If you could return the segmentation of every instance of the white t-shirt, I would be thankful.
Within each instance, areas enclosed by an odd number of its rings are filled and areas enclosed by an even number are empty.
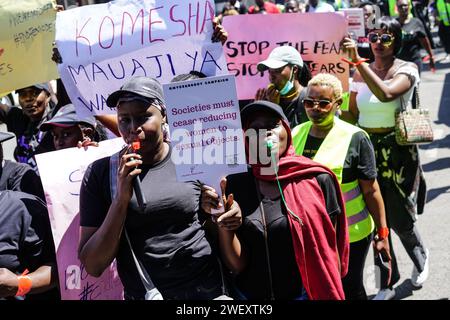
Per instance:
[[[413,85],[403,96],[388,102],[381,102],[370,90],[366,83],[353,81],[350,86],[350,92],[357,92],[356,100],[359,113],[358,123],[361,127],[370,128],[390,128],[395,126],[395,111],[400,108],[402,104],[402,99],[407,108],[410,108],[414,89],[418,84],[420,80],[418,70],[409,64],[406,64],[398,68],[393,77],[394,77],[398,74],[406,74],[412,79]],[[392,79],[385,80],[385,83],[389,83]]]
[[[314,7],[310,5],[308,13],[320,13],[335,12],[335,10],[333,6],[325,2],[321,1],[319,1],[317,7],[314,8]]]

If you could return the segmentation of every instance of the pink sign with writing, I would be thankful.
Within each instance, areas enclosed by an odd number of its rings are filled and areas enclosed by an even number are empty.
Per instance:
[[[269,15],[259,15],[225,16],[223,24],[229,35],[228,40],[224,47],[229,72],[236,76],[236,82],[239,99],[254,99],[257,89],[267,87],[269,80],[268,73],[258,72],[257,67],[258,62],[265,60],[275,47],[285,45],[291,45],[299,51],[304,61],[309,67],[313,75],[320,73],[333,73],[341,80],[345,91],[348,87],[349,72],[347,63],[341,61],[341,55],[340,42],[347,33],[347,21],[342,15],[335,13],[293,13],[291,14]]]
[[[123,288],[117,272],[115,261],[98,279],[88,275],[77,256],[79,237],[79,190],[84,173],[89,164],[96,160],[110,155],[120,150],[124,143],[122,138],[100,142],[100,147],[90,147],[85,151],[84,149],[72,148],[37,155],[36,159],[45,193],[56,250],[61,298],[65,300],[123,300]]]

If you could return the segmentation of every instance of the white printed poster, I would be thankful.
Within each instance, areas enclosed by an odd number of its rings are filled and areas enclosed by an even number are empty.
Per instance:
[[[348,26],[348,33],[352,35],[354,39],[358,39],[360,37],[365,37],[364,13],[362,8],[350,8],[346,9],[342,9],[339,11],[343,12],[347,20]]]
[[[187,181],[198,180],[214,188],[220,192],[220,179],[228,175],[247,171],[244,142],[234,76],[218,76],[164,85],[164,94],[167,106],[168,120],[171,132],[172,158],[176,166],[177,181]]]

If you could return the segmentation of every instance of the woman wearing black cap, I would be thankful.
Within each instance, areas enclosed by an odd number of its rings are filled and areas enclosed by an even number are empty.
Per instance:
[[[171,160],[171,146],[167,143],[166,116],[162,88],[158,81],[145,77],[135,77],[125,83],[121,89],[111,94],[107,101],[108,106],[116,107],[120,133],[128,145],[136,143],[141,145],[139,151],[132,151],[130,147],[125,148],[118,154],[96,161],[87,169],[82,183],[80,195],[80,221],[81,229],[79,247],[79,256],[88,273],[98,277],[116,257],[119,275],[124,286],[126,299],[143,299],[148,294],[138,271],[138,264],[144,270],[165,299],[212,299],[224,294],[220,266],[199,220],[201,187],[196,183],[182,183],[176,181],[175,165]],[[133,179],[141,179],[141,189],[146,202],[145,206],[140,206],[133,191]],[[134,260],[130,247],[138,260]]]
[[[52,117],[55,105],[51,98],[50,90],[48,84],[42,83],[16,90],[21,108],[8,106],[0,103],[0,122],[6,123],[9,132],[13,132],[16,136],[17,146],[14,152],[14,156],[17,162],[29,164],[37,173],[37,165],[33,155],[54,150],[51,136],[39,130],[39,125]]]
[[[335,176],[329,169],[302,156],[296,156],[291,144],[292,140],[288,122],[281,108],[276,104],[266,101],[257,101],[246,106],[241,113],[246,139],[247,158],[251,168],[247,173],[232,175],[227,177],[225,193],[236,200],[244,217],[241,224],[230,223],[230,228],[219,228],[219,242],[226,265],[236,276],[237,289],[246,299],[287,299],[336,300],[345,299],[341,279],[346,273],[349,253],[347,227],[342,196]],[[202,205],[206,212],[218,207],[218,195],[211,187],[205,187]],[[277,171],[270,165],[277,164]]]

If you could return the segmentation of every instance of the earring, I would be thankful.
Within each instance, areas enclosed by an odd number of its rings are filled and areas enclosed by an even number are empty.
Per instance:
[[[165,121],[164,124],[163,122],[161,126],[162,130],[161,128],[163,135],[163,140],[167,142],[170,142],[170,131],[169,126]]]

